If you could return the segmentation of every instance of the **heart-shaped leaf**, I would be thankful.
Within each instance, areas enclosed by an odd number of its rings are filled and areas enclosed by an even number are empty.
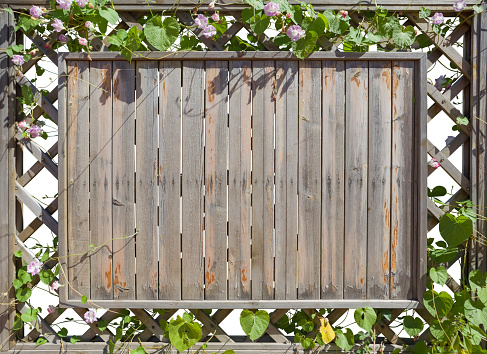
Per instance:
[[[269,315],[266,311],[260,310],[254,313],[248,310],[243,310],[240,316],[240,323],[243,330],[246,335],[253,341],[254,341],[262,336],[267,328],[270,320]]]
[[[471,235],[473,231],[473,227],[472,222],[468,217],[464,216],[460,216],[456,217],[452,214],[446,213],[440,219],[439,225],[439,229],[440,233],[444,240],[448,243],[450,247],[455,247],[459,245],[468,240]]]
[[[453,307],[453,300],[451,296],[446,292],[442,292],[438,294],[436,291],[429,290],[425,292],[423,299],[423,304],[426,309],[435,317],[439,317],[440,319],[446,316]]]
[[[198,342],[201,338],[202,334],[202,330],[199,324],[194,322],[191,320],[186,321],[178,315],[177,319],[171,320],[168,326],[169,338],[172,344],[175,348],[181,352],[191,347]]]
[[[354,314],[354,318],[358,326],[359,326],[368,332],[370,332],[377,319],[377,317],[376,313],[374,309],[370,307],[366,307],[364,308],[360,308],[355,310]]]
[[[21,315],[21,317],[22,321],[27,322],[32,322],[36,320],[37,318],[37,310],[35,309],[30,308],[26,310],[26,312]]]
[[[414,43],[416,35],[415,33],[415,29],[411,26],[407,26],[406,28],[398,27],[394,28],[392,35],[394,41],[397,46],[401,48],[405,48],[409,47]]]
[[[465,301],[464,308],[464,313],[467,319],[477,326],[484,325],[484,327],[487,326],[487,309],[484,304],[480,301],[474,301],[470,299]]]
[[[166,17],[163,22],[161,16],[155,16],[147,21],[144,31],[146,38],[150,44],[161,51],[164,51],[168,49],[172,46],[179,36],[179,32],[180,28],[179,24],[175,18],[171,17]]]
[[[347,352],[353,347],[354,343],[354,336],[352,331],[348,328],[343,328],[345,329],[337,329],[335,333],[336,333],[336,338],[335,342],[338,347]]]
[[[411,316],[406,316],[403,321],[403,325],[406,332],[406,333],[412,337],[419,335],[422,331],[424,327],[423,321],[421,319],[417,317],[415,318]]]
[[[442,266],[441,266],[437,268],[431,268],[429,273],[431,278],[433,282],[440,285],[444,285],[446,282],[448,278],[448,274],[446,268]]]

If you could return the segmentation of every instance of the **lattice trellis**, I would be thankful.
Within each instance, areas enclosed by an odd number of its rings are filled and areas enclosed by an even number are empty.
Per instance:
[[[39,36],[13,31],[13,17],[4,11],[0,16],[0,46],[5,47],[21,40],[24,35],[39,48],[40,53],[23,65],[23,72],[17,72],[5,55],[0,56],[0,81],[5,88],[0,99],[0,115],[2,122],[0,133],[0,194],[3,199],[0,203],[0,248],[3,252],[0,261],[2,290],[10,286],[15,269],[12,259],[13,250],[22,250],[24,260],[29,263],[35,255],[24,244],[42,225],[46,225],[54,234],[58,234],[58,222],[53,216],[59,206],[57,197],[45,209],[24,189],[45,167],[57,180],[59,167],[53,160],[59,151],[57,141],[46,153],[29,139],[22,139],[21,133],[15,130],[16,110],[15,96],[20,86],[27,85],[39,100],[30,120],[36,120],[45,112],[57,123],[58,112],[54,104],[58,98],[57,86],[45,96],[23,75],[45,56],[57,66],[57,52],[46,47],[46,41]],[[460,188],[448,201],[448,206],[469,198],[476,204],[484,205],[484,146],[486,106],[485,99],[486,61],[487,35],[481,31],[487,22],[486,14],[467,19],[445,38],[434,33],[426,20],[420,19],[417,12],[406,12],[408,19],[407,24],[412,25],[427,36],[436,46],[428,55],[428,69],[444,56],[461,71],[462,75],[443,95],[429,82],[428,95],[434,103],[428,108],[428,123],[443,111],[454,123],[459,116],[473,117],[469,126],[459,125],[461,132],[441,150],[428,140],[428,154],[439,161],[441,166]],[[203,339],[215,332],[214,341],[209,344],[209,350],[233,349],[237,352],[279,352],[296,351],[300,349],[274,325],[289,309],[280,309],[271,313],[271,321],[262,340],[254,343],[230,336],[219,325],[232,313],[233,309],[219,309],[211,316],[201,310],[192,310],[195,316],[203,325]],[[0,315],[0,342],[8,341],[15,352],[45,351],[50,352],[59,351],[61,340],[51,326],[61,315],[63,311],[50,314],[43,318],[39,316],[40,326],[26,334],[21,330],[16,333],[6,329],[12,329],[14,308],[2,304]],[[133,341],[143,342],[147,349],[168,349],[159,324],[160,319],[168,320],[176,311],[172,310],[156,316],[143,309],[130,309],[146,327]],[[95,324],[90,324],[88,329],[81,337],[81,342],[75,345],[67,345],[67,349],[82,353],[101,352],[115,335],[108,328],[101,332]],[[197,28],[192,31],[210,50],[221,51],[231,38],[243,29],[257,37],[248,24],[237,21],[216,41],[205,38]],[[412,342],[398,336],[390,325],[405,309],[393,309],[391,321],[384,321],[374,327],[376,331],[383,334],[387,341],[386,352]],[[142,27],[136,20],[145,13],[120,3],[121,21],[113,31],[137,26],[141,31]],[[428,230],[432,230],[445,212],[450,211],[451,207],[439,208],[428,198]],[[469,265],[474,268],[485,269],[484,248],[475,244],[468,256]],[[22,173],[22,153],[28,151],[38,160],[28,171]],[[459,147],[463,147],[463,165],[461,171],[448,160]],[[22,227],[22,204],[37,216],[29,225]],[[186,10],[175,13],[180,21],[187,26],[195,25],[192,17]],[[109,50],[109,41],[92,38],[93,50],[102,51]],[[278,50],[270,38],[263,34],[257,38],[266,50]],[[348,309],[334,309],[327,317],[332,325],[346,313]],[[120,314],[121,309],[110,309],[99,319],[111,321]],[[226,6],[222,11],[236,18],[240,18],[239,7]],[[459,111],[451,101],[459,94],[463,94],[463,108]],[[425,309],[417,309],[416,313],[429,323],[434,319]],[[354,1],[346,4],[317,4],[323,7],[354,8]],[[359,13],[351,13],[353,26],[363,26],[363,20]],[[450,275],[447,284],[453,292],[462,287]],[[35,341],[41,334],[51,343],[35,348]],[[433,6],[440,10],[451,11],[451,4],[435,2]],[[458,52],[453,45],[463,39],[463,54]],[[74,311],[82,320],[85,309],[76,307]],[[418,339],[427,340],[430,332],[426,329]],[[50,261],[43,266],[50,268],[55,267],[56,261]],[[21,312],[26,311],[20,303],[15,310]],[[458,258],[446,265],[449,269],[460,257],[461,253]],[[306,309],[309,315],[316,313],[316,309]],[[410,10],[417,10],[422,4],[415,4]],[[436,170],[430,166],[428,176]],[[402,6],[396,2],[390,8]],[[482,230],[484,225],[479,222],[478,229]],[[325,351],[335,346],[328,346]]]

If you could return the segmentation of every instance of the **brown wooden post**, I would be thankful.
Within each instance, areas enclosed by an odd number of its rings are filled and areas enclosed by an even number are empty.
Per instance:
[[[3,304],[11,302],[13,295],[13,291],[8,291],[12,283],[14,267],[12,260],[13,238],[15,223],[14,209],[15,199],[13,186],[15,170],[13,132],[13,128],[15,117],[15,86],[11,75],[14,69],[10,59],[3,50],[0,54],[0,178],[0,296],[0,338],[0,352],[8,351],[14,343],[14,338],[11,331],[14,319],[12,307]],[[7,6],[1,6],[0,11],[0,47],[5,48],[14,43],[15,34],[13,27],[13,16],[4,10]]]

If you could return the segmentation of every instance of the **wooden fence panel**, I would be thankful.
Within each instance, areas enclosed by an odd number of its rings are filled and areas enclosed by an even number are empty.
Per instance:
[[[415,106],[415,98],[423,86],[415,83],[417,63],[398,54],[385,60],[346,59],[282,60],[244,60],[138,60],[131,64],[117,60],[67,60],[72,77],[68,80],[67,130],[68,214],[84,217],[68,219],[68,256],[92,243],[100,247],[88,257],[71,257],[69,277],[76,289],[96,300],[115,301],[110,306],[146,307],[151,302],[163,308],[239,307],[315,307],[321,301],[334,308],[367,303],[379,308],[414,300],[414,265],[417,227],[411,224],[418,189],[411,184],[424,166],[414,154],[421,125],[418,121],[425,107]],[[80,295],[72,291],[66,303],[76,305]]]

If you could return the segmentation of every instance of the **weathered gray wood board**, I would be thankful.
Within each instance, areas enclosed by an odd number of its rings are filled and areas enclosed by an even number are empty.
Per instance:
[[[100,301],[115,301],[113,306],[143,307],[152,300],[171,308],[179,303],[199,309],[205,300],[208,304],[241,303],[243,307],[262,306],[267,300],[279,306],[299,307],[310,301],[321,301],[327,306],[371,301],[377,306],[391,307],[391,301],[416,300],[423,268],[413,264],[427,233],[412,223],[420,202],[416,195],[423,186],[413,184],[427,174],[418,158],[426,109],[415,99],[425,88],[416,81],[419,56],[356,57],[304,60],[273,60],[263,54],[263,59],[193,60],[136,61],[130,64],[119,60],[67,60],[69,101],[66,109],[68,213],[66,237],[70,280],[80,292]],[[77,254],[91,243],[104,246],[82,257]],[[78,304],[79,294],[71,292],[65,303]]]

